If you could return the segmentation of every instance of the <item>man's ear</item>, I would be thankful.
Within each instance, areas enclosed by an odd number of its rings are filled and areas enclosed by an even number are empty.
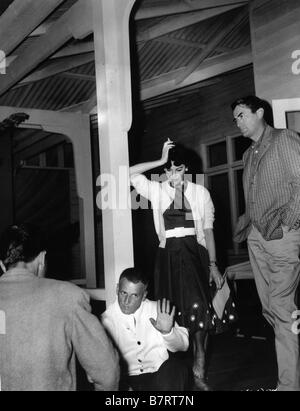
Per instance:
[[[43,265],[43,266],[45,265],[46,251],[43,251],[39,254],[38,259],[39,264]]]
[[[265,110],[263,108],[259,108],[256,113],[258,114],[256,115],[260,118],[258,119],[263,119],[264,117]]]
[[[42,278],[44,278],[46,273],[45,268],[45,263],[46,251],[42,251],[37,257],[36,262],[37,260],[37,277]]]
[[[116,293],[118,296],[119,288],[119,283],[117,283],[116,289]]]
[[[144,292],[143,297],[143,301],[146,299],[148,292],[147,288]]]

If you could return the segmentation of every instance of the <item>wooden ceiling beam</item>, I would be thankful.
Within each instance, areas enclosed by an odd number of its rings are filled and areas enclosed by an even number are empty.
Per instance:
[[[243,7],[236,17],[218,33],[201,53],[193,58],[183,72],[178,76],[176,80],[176,84],[182,83],[196,68],[200,66],[203,61],[212,53],[224,38],[225,38],[243,22],[249,15],[249,5]]]
[[[206,80],[227,72],[253,63],[253,59],[251,47],[245,47],[234,52],[211,58],[205,61],[198,70],[195,71],[181,83],[176,83],[176,78],[181,75],[184,69],[180,69],[166,74],[156,78],[156,79],[146,81],[141,83],[141,100],[145,100],[169,92],[173,91],[192,84]]]
[[[35,42],[16,58],[8,68],[5,76],[0,76],[0,96],[25,77],[31,71],[37,67],[41,63],[52,55],[68,41],[72,38],[81,39],[85,37],[93,31],[92,23],[93,17],[91,3],[85,0],[78,0],[78,2],[65,13],[60,19],[53,23],[45,35],[37,38]]]
[[[184,1],[180,0],[171,0],[170,5],[156,6],[147,6],[142,3],[140,8],[136,11],[135,18],[137,20],[147,19],[166,16],[171,15],[191,12],[213,8],[218,7],[236,5],[240,6],[248,2],[247,0],[189,0]]]
[[[61,112],[83,112],[82,107],[89,102],[89,100],[85,100],[75,104],[73,104],[70,106],[63,107],[63,108],[57,111]]]
[[[90,75],[78,73],[67,71],[63,71],[65,72],[61,73],[61,77],[70,78],[76,80],[80,80],[94,82],[96,81],[95,75]]]
[[[141,87],[141,92],[140,97],[142,101],[157,97],[159,98],[166,93],[171,93],[184,87],[195,85],[197,84],[197,87],[201,87],[200,82],[203,82],[203,87],[214,83],[220,79],[215,79],[215,77],[230,71],[249,65],[253,63],[253,59],[251,47],[247,46],[233,52],[224,54],[221,56],[214,57],[209,59],[201,65],[201,70],[197,70],[182,83],[178,85],[175,81],[178,75],[182,73],[185,69],[180,69],[160,76],[154,79],[142,82]],[[76,109],[85,113],[96,113],[95,109],[97,102],[95,93],[87,102],[83,102],[76,105]]]
[[[75,56],[81,54],[89,53],[94,52],[94,43],[92,42],[82,42],[84,43],[80,43],[73,45],[64,47],[56,53],[51,56],[50,60],[58,59],[59,58]],[[6,62],[8,68],[11,64],[18,56],[13,54],[8,57],[7,56]]]
[[[0,38],[1,50],[7,55],[19,45],[43,20],[57,7],[66,0],[14,0],[13,2],[0,17]]]
[[[182,39],[178,39],[173,37],[168,36],[164,36],[154,40],[164,43],[179,45],[179,46],[188,47],[195,49],[201,50],[206,48],[208,43],[204,43],[186,40]],[[218,46],[217,48],[216,46],[216,51],[223,53],[226,52],[230,52],[233,50],[228,47],[220,46]]]
[[[81,54],[87,53],[94,52],[94,43],[95,42],[92,41],[88,42],[84,42],[68,46],[63,48],[56,53],[52,56],[51,55],[51,59],[66,57]]]
[[[94,53],[86,53],[86,54],[75,56],[71,58],[69,57],[63,59],[59,59],[59,61],[51,61],[48,65],[28,76],[18,83],[13,89],[17,88],[22,87],[27,84],[42,80],[68,71],[78,67],[82,65],[87,64],[94,61]],[[76,73],[71,73],[75,77]]]
[[[164,19],[158,23],[145,30],[137,32],[137,42],[143,42],[148,41],[175,31],[191,25],[196,24],[200,22],[219,15],[234,9],[241,6],[234,4],[236,5],[231,5],[215,8],[205,10],[178,16],[168,17]]]

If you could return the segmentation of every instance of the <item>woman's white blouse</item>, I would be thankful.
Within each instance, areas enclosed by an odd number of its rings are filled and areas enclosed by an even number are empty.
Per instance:
[[[160,247],[164,248],[166,241],[165,229],[164,225],[163,214],[175,199],[175,189],[171,187],[168,181],[162,183],[155,181],[151,181],[141,174],[136,174],[131,177],[131,183],[138,193],[150,201],[152,205],[154,222],[156,232],[160,241]],[[188,181],[185,192],[185,196],[191,207],[192,213],[192,217],[194,221],[198,243],[206,247],[204,232],[205,229],[212,229],[214,221],[214,206],[209,191],[202,185],[193,183]]]

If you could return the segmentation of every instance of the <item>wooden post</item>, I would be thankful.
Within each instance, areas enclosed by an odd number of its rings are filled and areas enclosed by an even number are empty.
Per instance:
[[[128,133],[132,120],[129,31],[129,17],[135,0],[93,0],[94,33],[96,68],[98,124],[99,128],[99,147],[100,153],[101,175],[109,175],[113,181],[111,189],[115,184],[117,202],[115,206],[103,209],[103,198],[96,202],[102,208],[103,218],[105,285],[105,299],[108,304],[114,301],[117,282],[120,274],[125,268],[133,266],[133,242],[131,212],[130,207],[120,207],[119,189],[125,191],[125,197],[129,196],[129,186],[125,187],[128,174],[129,157],[128,152]]]

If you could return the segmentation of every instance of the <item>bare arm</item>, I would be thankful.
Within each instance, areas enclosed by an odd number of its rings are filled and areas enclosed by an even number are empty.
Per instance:
[[[214,235],[213,229],[209,228],[211,229],[204,229],[204,233],[205,237],[206,245],[208,251],[210,263],[210,281],[214,281],[218,289],[222,288],[223,282],[223,278],[219,271],[217,266],[216,263],[216,251]]]
[[[150,170],[161,166],[167,163],[168,160],[169,150],[174,147],[174,144],[169,138],[164,144],[162,151],[162,154],[161,159],[154,161],[137,164],[129,168],[130,177],[136,174],[141,174]]]

